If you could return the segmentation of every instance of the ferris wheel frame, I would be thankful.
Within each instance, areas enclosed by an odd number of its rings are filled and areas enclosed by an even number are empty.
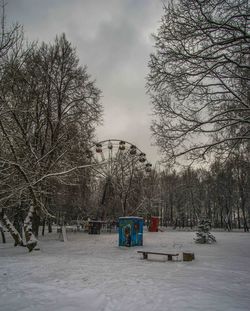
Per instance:
[[[119,163],[123,163],[122,167],[122,171],[126,174],[130,174],[132,169],[136,166],[138,170],[144,171],[150,173],[152,168],[152,164],[146,160],[146,154],[135,145],[127,141],[118,139],[108,139],[97,142],[88,148],[86,152],[86,156],[88,159],[96,164],[94,170],[104,177],[111,177],[115,174],[119,172],[116,171],[120,169]],[[106,165],[100,165],[105,163]]]
[[[153,165],[147,161],[145,153],[136,146],[128,141],[117,139],[106,139],[98,142],[92,145],[86,152],[86,156],[91,163],[94,164],[91,168],[93,176],[96,181],[96,186],[102,187],[100,205],[103,206],[109,205],[110,200],[113,201],[115,197],[113,197],[107,194],[108,189],[113,189],[118,196],[120,201],[123,215],[124,217],[126,215],[128,202],[130,197],[134,191],[133,181],[134,181],[136,177],[143,178],[143,172],[150,173]]]

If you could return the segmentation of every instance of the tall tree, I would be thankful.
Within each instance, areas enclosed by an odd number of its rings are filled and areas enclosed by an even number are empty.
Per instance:
[[[2,147],[0,161],[6,166],[4,194],[0,201],[6,206],[24,200],[30,204],[28,215],[25,220],[26,236],[27,241],[32,240],[30,222],[36,217],[48,214],[45,204],[47,192],[51,185],[46,176],[51,176],[54,172],[63,171],[84,164],[84,159],[81,155],[92,137],[95,125],[100,121],[102,110],[100,103],[100,91],[95,85],[95,81],[91,80],[86,67],[81,67],[75,51],[64,35],[56,38],[55,42],[49,45],[44,43],[39,46],[31,46],[25,53],[13,51],[10,55],[4,67],[4,76],[0,93],[5,112],[0,119],[0,131]],[[7,185],[12,185],[8,189]]]
[[[187,158],[192,159],[202,158],[211,151],[216,151],[223,155],[230,153],[234,148],[245,143],[249,144],[250,136],[250,11],[248,0],[175,0],[164,7],[164,13],[158,33],[154,35],[155,43],[155,52],[151,55],[149,65],[150,72],[147,78],[147,88],[152,100],[155,117],[152,127],[153,133],[158,144],[168,159],[174,160],[178,157],[185,154]]]

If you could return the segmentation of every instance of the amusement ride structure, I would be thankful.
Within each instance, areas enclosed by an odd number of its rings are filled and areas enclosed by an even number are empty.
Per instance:
[[[99,201],[102,212],[101,218],[106,218],[108,211],[113,210],[113,217],[116,211],[124,216],[126,216],[129,212],[129,208],[133,197],[135,201],[138,196],[138,188],[145,174],[143,173],[150,173],[153,165],[147,161],[145,152],[143,152],[136,146],[127,141],[115,139],[108,139],[94,144],[85,152],[89,163],[94,165],[91,168],[91,174],[95,181],[95,189],[100,194]]]

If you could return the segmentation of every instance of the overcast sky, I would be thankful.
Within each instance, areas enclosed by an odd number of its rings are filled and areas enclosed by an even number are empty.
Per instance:
[[[149,55],[153,50],[153,41],[151,35],[159,27],[159,23],[162,13],[162,0],[7,0],[6,14],[8,22],[18,22],[23,25],[28,39],[48,42],[54,40],[56,35],[65,32],[68,40],[76,47],[80,63],[88,66],[88,72],[96,79],[97,85],[102,91],[102,102],[104,109],[104,125],[97,129],[98,141],[113,138],[126,140],[136,145],[147,154],[147,159],[153,163],[160,158],[157,154],[157,148],[152,146],[153,142],[150,130],[151,116],[151,108],[149,99],[145,91],[145,78],[148,72],[147,66]]]

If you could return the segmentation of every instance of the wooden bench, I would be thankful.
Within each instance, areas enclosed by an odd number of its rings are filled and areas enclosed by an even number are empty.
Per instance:
[[[148,254],[160,255],[164,255],[167,256],[168,260],[168,261],[172,261],[173,257],[178,257],[179,255],[179,253],[162,253],[158,252],[144,251],[137,251],[137,252],[142,254],[143,255],[143,259],[148,259]]]

